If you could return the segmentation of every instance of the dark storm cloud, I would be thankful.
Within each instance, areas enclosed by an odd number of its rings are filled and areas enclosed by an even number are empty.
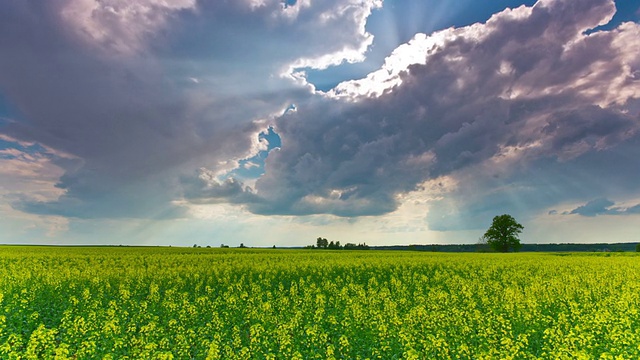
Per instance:
[[[583,216],[592,217],[600,215],[621,215],[640,214],[640,204],[628,207],[614,206],[616,203],[605,198],[598,198],[600,199],[595,199],[588,202],[584,205],[578,207],[570,211],[561,213],[564,215],[575,215],[575,214]]]
[[[16,1],[2,2],[0,9],[0,91],[23,115],[0,130],[11,138],[39,143],[77,158],[82,164],[60,165],[67,171],[56,186],[67,191],[58,201],[48,202],[21,201],[13,205],[24,211],[82,217],[153,217],[162,207],[167,214],[181,213],[170,202],[178,197],[179,177],[203,166],[216,171],[219,164],[251,155],[254,139],[264,126],[254,122],[283,109],[296,99],[309,96],[309,89],[281,76],[292,64],[300,59],[309,66],[324,66],[322,62],[338,61],[361,52],[369,39],[361,27],[374,3],[329,1],[318,4],[302,3],[283,9],[281,1],[181,1],[167,2],[150,0],[141,2],[56,0],[44,3]],[[315,58],[332,54],[322,61]],[[333,36],[329,42],[325,34]]]
[[[638,97],[640,82],[633,76],[640,68],[638,25],[627,23],[612,31],[585,35],[585,31],[607,22],[615,11],[612,1],[595,0],[591,1],[541,1],[532,8],[523,7],[496,15],[486,23],[458,29],[449,29],[425,38],[416,37],[413,44],[398,49],[381,73],[366,79],[340,84],[331,97],[298,104],[298,112],[289,113],[277,120],[276,129],[282,138],[282,150],[268,156],[265,175],[256,182],[255,191],[262,201],[249,204],[249,210],[264,214],[292,214],[327,213],[343,216],[382,214],[397,209],[397,195],[420,188],[422,182],[448,176],[458,183],[442,200],[433,201],[427,218],[431,229],[448,230],[483,226],[486,219],[507,208],[528,217],[561,200],[610,192],[609,186],[583,179],[581,187],[562,184],[566,169],[574,169],[579,176],[589,177],[599,172],[596,162],[601,155],[618,163],[612,181],[624,182],[636,173],[635,160],[617,156],[617,149],[636,144],[640,119],[632,104]],[[412,57],[419,59],[403,69],[394,68],[395,60]],[[559,183],[556,191],[550,191],[547,185]],[[633,191],[634,187],[627,186],[619,191]]]
[[[257,214],[332,214],[349,217],[384,214],[397,209],[400,195],[421,189],[426,181],[443,181],[444,191],[429,198],[430,210],[426,216],[431,229],[448,230],[483,226],[497,212],[527,217],[565,201],[585,202],[595,198],[619,199],[637,195],[637,164],[640,100],[640,26],[627,22],[610,31],[587,32],[610,20],[615,10],[612,0],[549,0],[497,14],[486,23],[446,30],[427,36],[419,35],[388,58],[384,68],[365,79],[346,82],[325,95],[315,94],[296,69],[324,67],[360,57],[372,38],[362,30],[375,1],[302,1],[284,8],[281,1],[109,1],[54,0],[43,5],[12,0],[0,6],[0,91],[23,116],[0,129],[3,134],[19,141],[36,142],[70,156],[56,161],[65,171],[57,186],[66,192],[56,201],[17,200],[13,206],[28,212],[79,217],[183,217],[179,202],[243,204]],[[254,185],[224,178],[238,161],[257,154],[256,138],[271,122],[282,139],[281,149],[269,152],[264,174]],[[293,102],[297,110],[281,115]]]
[[[604,198],[601,198],[590,201],[584,205],[576,208],[569,212],[569,214],[580,214],[578,215],[593,217],[593,216],[606,214],[610,212],[610,207],[615,204],[614,202]]]
[[[430,227],[435,230],[474,229],[487,227],[495,213],[508,213],[519,219],[526,219],[555,207],[562,202],[579,202],[599,196],[621,199],[637,196],[638,187],[636,178],[640,177],[640,167],[630,165],[640,156],[640,136],[636,136],[616,146],[598,151],[591,151],[565,161],[559,161],[554,157],[545,156],[534,159],[519,159],[509,166],[501,167],[476,166],[461,170],[454,174],[460,184],[444,198],[434,201],[426,217]],[[554,209],[547,212],[551,215],[565,213]]]

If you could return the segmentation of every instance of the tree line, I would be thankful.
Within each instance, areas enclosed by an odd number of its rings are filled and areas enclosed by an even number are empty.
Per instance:
[[[306,246],[306,248],[311,249],[323,249],[346,250],[367,250],[371,248],[365,243],[361,243],[357,244],[353,243],[347,243],[343,245],[339,241],[333,242],[335,241],[328,241],[326,238],[318,237],[315,244]]]

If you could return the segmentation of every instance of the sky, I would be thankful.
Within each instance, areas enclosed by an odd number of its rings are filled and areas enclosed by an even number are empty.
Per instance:
[[[449,1],[445,0],[172,0],[52,0],[47,2],[10,0],[0,2],[0,243],[68,245],[83,244],[202,246],[304,246],[318,238],[371,245],[475,243],[498,214],[511,214],[525,227],[520,239],[526,243],[640,242],[640,0]]]

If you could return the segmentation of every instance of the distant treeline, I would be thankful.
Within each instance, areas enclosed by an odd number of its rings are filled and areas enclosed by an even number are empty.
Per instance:
[[[322,249],[343,250],[341,249],[348,250],[368,250],[371,248],[365,243],[361,243],[357,244],[351,243],[347,243],[342,246],[338,240],[337,242],[331,241],[329,242],[326,238],[318,237],[315,245],[309,245],[304,248],[309,249]]]
[[[523,243],[519,251],[522,252],[603,252],[636,251],[637,243],[615,243],[611,244],[607,243],[585,244],[566,243],[560,244],[525,244]],[[455,245],[419,245],[397,246],[372,246],[371,249],[376,250],[406,250],[421,251],[444,252],[492,252],[487,246],[482,244],[459,244]]]

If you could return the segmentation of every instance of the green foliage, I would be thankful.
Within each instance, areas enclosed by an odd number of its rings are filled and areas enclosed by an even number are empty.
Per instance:
[[[318,237],[316,243],[317,248],[321,248],[326,249],[328,246],[328,241],[326,238]]]
[[[316,246],[315,248],[322,249],[331,249],[335,250],[342,249],[342,247],[339,241],[336,242],[332,241],[329,242],[326,238],[318,237],[316,242]],[[306,247],[307,248],[314,248],[314,247],[315,246],[311,245]]]
[[[496,251],[503,252],[507,252],[511,249],[517,251],[521,246],[520,241],[518,236],[522,231],[525,228],[520,224],[511,216],[507,214],[494,217],[492,224],[482,237],[490,247]]]
[[[639,242],[636,246],[636,252],[640,252],[640,244]]]
[[[497,359],[640,358],[640,297],[640,256],[630,253],[595,253],[573,254],[515,254],[507,258],[493,254],[455,254],[399,251],[339,252],[277,249],[131,248],[126,247],[96,248],[0,247],[0,359],[297,359],[336,358]]]
[[[344,249],[347,250],[368,250],[371,248],[365,243],[360,243],[356,245],[357,244],[351,243],[347,243],[344,245]]]

